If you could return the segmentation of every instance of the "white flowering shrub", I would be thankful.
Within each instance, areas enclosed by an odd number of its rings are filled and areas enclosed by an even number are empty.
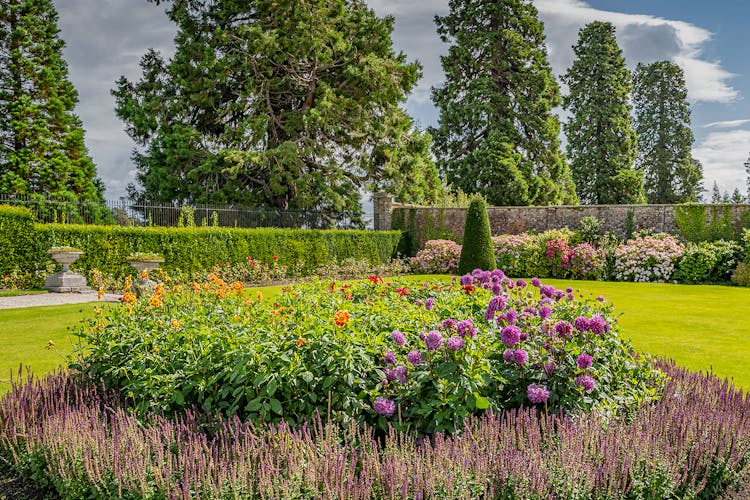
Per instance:
[[[674,237],[664,234],[640,237],[628,241],[615,250],[615,269],[614,278],[619,281],[652,282],[665,282],[670,280],[675,270],[676,264],[685,251],[685,247]]]

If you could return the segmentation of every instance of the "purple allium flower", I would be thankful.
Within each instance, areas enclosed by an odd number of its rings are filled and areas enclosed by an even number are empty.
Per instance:
[[[506,312],[505,316],[506,320],[509,324],[513,324],[516,322],[517,318],[517,313],[515,309],[510,309]]]
[[[588,392],[592,390],[595,386],[595,381],[591,376],[585,375],[579,375],[575,380],[576,385],[582,387],[584,392]]]
[[[593,364],[593,359],[589,354],[583,353],[577,357],[577,366],[581,369],[585,369],[590,368]]]
[[[496,311],[491,305],[486,308],[484,316],[485,320],[490,321],[494,319],[497,311]]]
[[[429,311],[430,310],[432,310],[435,301],[434,298],[430,297],[431,298],[426,299],[425,304],[425,309]]]
[[[551,377],[554,373],[555,372],[557,367],[555,363],[551,361],[548,362],[544,364],[543,370],[548,377]]]
[[[464,286],[473,284],[474,279],[472,275],[468,274],[466,274],[461,277],[460,282],[461,286]]]
[[[376,399],[373,405],[374,410],[380,415],[387,417],[392,416],[396,408],[395,401],[380,396],[376,398]]]
[[[579,331],[580,332],[584,332],[589,330],[589,325],[590,323],[588,318],[581,316],[575,318],[574,323],[575,329]]]
[[[405,366],[401,365],[397,366],[394,370],[396,378],[401,384],[405,384],[407,381],[407,370]]]
[[[410,351],[407,355],[407,361],[413,365],[415,366],[420,364],[424,361],[423,360],[422,354],[418,351],[416,350],[412,350],[414,351]]]
[[[446,347],[450,350],[454,351],[458,351],[463,348],[464,344],[463,338],[457,336],[453,336],[448,339],[446,343]]]
[[[514,325],[509,325],[502,328],[500,336],[502,341],[506,346],[511,347],[515,346],[520,340],[521,329]]]
[[[589,321],[589,329],[596,335],[601,335],[609,331],[610,328],[606,321],[600,316],[593,316]]]
[[[528,356],[525,350],[521,349],[516,349],[513,355],[513,359],[516,364],[522,365],[526,363],[528,359]]]
[[[534,277],[533,279],[532,277],[531,284],[535,287],[540,287],[541,283],[540,279],[538,277]]]
[[[568,293],[567,296],[568,300],[573,301],[574,299],[575,298],[573,293],[571,292],[572,293]]]
[[[558,336],[565,338],[570,338],[572,334],[573,326],[567,321],[560,321],[555,324],[554,329]]]
[[[543,285],[541,286],[540,287],[540,292],[541,296],[551,298],[553,297],[556,290],[554,286],[548,285]]]
[[[463,337],[468,335],[473,326],[473,319],[465,319],[467,320],[462,320],[457,323],[456,328],[457,332],[459,336]]]
[[[384,357],[385,364],[393,364],[396,362],[396,358],[395,354],[391,351],[387,351]]]
[[[406,338],[404,334],[398,330],[394,330],[391,334],[392,339],[396,345],[401,346],[405,345],[406,343]]]
[[[500,278],[500,279],[505,278],[505,273],[500,269],[496,269],[491,272],[492,277],[495,278],[495,277]]]
[[[455,320],[451,318],[444,320],[442,323],[443,328],[451,330],[453,330],[456,328],[457,324]]]
[[[562,299],[564,295],[565,295],[563,291],[559,290],[556,290],[554,296],[555,301],[558,302]]]
[[[603,302],[605,301],[605,297],[601,295],[600,294],[597,298],[597,299],[599,302]]]
[[[424,332],[420,332],[419,335],[419,339],[424,342],[426,338],[426,334]]]
[[[523,313],[527,313],[533,316],[536,316],[537,312],[537,310],[532,306],[528,306],[524,309]]]
[[[503,353],[503,358],[506,362],[510,362],[513,361],[514,357],[515,350],[511,349],[506,349]]]
[[[506,284],[506,285],[509,290],[512,290],[514,287],[514,282],[512,280],[508,280]]]
[[[529,400],[532,404],[537,404],[546,403],[550,396],[549,390],[544,386],[540,386],[536,384],[530,384],[527,389],[527,393]]]
[[[567,288],[566,286],[565,292],[569,294],[572,293],[573,293],[573,288],[569,286]]]
[[[385,370],[386,381],[384,382],[390,382],[396,379],[397,375],[395,370],[391,368],[389,368]]]
[[[491,291],[493,295],[498,296],[503,292],[502,287],[500,283],[494,283],[491,288]]]
[[[522,279],[518,279],[516,282],[516,284],[517,286],[522,288],[527,286],[527,282],[526,281]]]
[[[526,331],[521,331],[519,338],[522,341],[524,341],[528,339],[529,337],[528,333],[524,332]]]
[[[490,307],[493,307],[497,311],[502,311],[505,309],[507,302],[507,298],[502,295],[496,295],[491,298],[489,302]]]
[[[441,347],[443,343],[443,336],[436,330],[431,330],[427,335],[424,341],[428,349],[434,351]]]
[[[538,313],[540,318],[544,320],[545,319],[551,315],[552,311],[552,310],[549,306],[545,305],[540,308]]]

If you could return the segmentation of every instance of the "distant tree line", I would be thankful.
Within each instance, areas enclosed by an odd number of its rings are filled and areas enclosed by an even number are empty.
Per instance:
[[[564,97],[549,65],[542,22],[531,0],[450,0],[448,14],[434,18],[439,36],[450,47],[441,60],[446,80],[431,93],[440,114],[437,126],[421,131],[402,107],[421,75],[421,65],[392,49],[393,17],[379,18],[362,0],[252,0],[191,1],[187,0],[148,0],[165,6],[168,17],[177,27],[174,56],[167,58],[151,49],[141,59],[142,76],[135,82],[121,76],[112,92],[116,113],[137,145],[132,157],[137,169],[137,183],[128,188],[131,199],[171,203],[229,203],[272,208],[323,210],[355,222],[361,215],[360,194],[368,190],[387,191],[403,202],[431,204],[446,199],[450,192],[480,194],[494,205],[677,203],[698,200],[703,190],[702,165],[690,155],[693,140],[684,74],[679,65],[666,61],[638,65],[632,75],[627,68],[610,23],[594,21],[580,29],[573,64],[561,78],[568,90]],[[68,76],[52,0],[0,0],[0,192],[12,194],[61,194],[101,200],[104,187],[84,146],[81,122],[73,113],[78,98]],[[559,105],[568,113],[564,124],[554,112]],[[566,134],[566,155],[560,147],[561,130]],[[750,158],[746,164],[750,196]],[[742,197],[738,190],[729,199]]]

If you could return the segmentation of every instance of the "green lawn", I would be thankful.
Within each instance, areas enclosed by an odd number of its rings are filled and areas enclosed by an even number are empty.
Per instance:
[[[616,310],[622,313],[620,324],[624,335],[632,340],[638,350],[655,355],[674,359],[678,364],[696,370],[712,369],[714,373],[732,378],[740,386],[750,389],[750,288],[714,286],[699,286],[552,280],[542,280],[561,289],[569,285],[587,295],[603,295],[615,304]],[[21,364],[30,366],[35,375],[45,373],[64,363],[64,356],[71,352],[73,338],[68,329],[84,318],[93,315],[94,304],[73,305],[0,310],[0,394],[9,388],[7,380],[11,371],[16,372]],[[265,297],[270,298],[279,292],[281,287],[262,288]],[[416,276],[410,278],[417,282],[437,277]],[[55,343],[56,349],[46,350],[49,339]]]

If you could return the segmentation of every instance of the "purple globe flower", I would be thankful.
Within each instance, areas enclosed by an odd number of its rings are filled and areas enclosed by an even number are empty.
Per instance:
[[[451,318],[444,320],[442,323],[443,328],[451,330],[456,328],[457,324],[455,320]]]
[[[573,288],[569,286],[567,288],[566,286],[565,292],[569,294],[572,293],[573,293]]]
[[[554,329],[558,336],[565,338],[570,338],[572,334],[573,326],[567,321],[560,321],[555,324]]]
[[[434,307],[434,302],[435,302],[434,298],[430,297],[431,298],[426,299],[425,304],[425,309],[429,311]]]
[[[494,278],[501,278],[499,279],[505,278],[505,273],[500,269],[496,269],[491,272],[491,276]]]
[[[584,392],[589,392],[594,389],[595,385],[595,381],[591,376],[585,375],[579,375],[575,380],[576,385],[583,388]]]
[[[491,291],[493,295],[497,296],[501,295],[502,291],[502,285],[499,283],[494,283],[491,288]]]
[[[538,313],[539,317],[543,320],[547,318],[551,315],[552,311],[552,310],[549,306],[545,305],[539,309]]]
[[[540,279],[538,277],[534,277],[533,279],[532,277],[531,284],[535,287],[540,287],[541,283]]]
[[[525,364],[528,360],[528,356],[525,350],[521,349],[516,349],[514,352],[513,356],[513,360],[516,364],[521,365]]]
[[[506,308],[507,301],[506,297],[501,295],[495,295],[490,299],[488,308],[489,307],[493,308],[496,311],[502,311]]]
[[[392,339],[396,345],[401,346],[405,345],[406,343],[406,338],[404,334],[398,330],[394,330],[391,334]]]
[[[521,329],[514,325],[509,325],[502,328],[500,336],[502,341],[506,346],[511,347],[515,346],[520,341]]]
[[[528,339],[529,335],[526,332],[522,331],[519,337],[520,339],[520,341],[524,341]]]
[[[597,298],[598,301],[600,302],[604,302],[606,300],[604,296],[600,295]]]
[[[551,361],[548,362],[544,364],[543,370],[548,377],[551,377],[554,373],[555,372],[557,367],[555,363]]]
[[[604,319],[600,316],[593,316],[589,321],[589,329],[596,335],[601,335],[609,331],[610,327]]]
[[[448,339],[446,343],[446,347],[450,350],[454,351],[458,351],[464,347],[464,341],[462,337],[453,336]]]
[[[503,353],[503,357],[504,361],[509,362],[513,361],[514,357],[515,350],[511,349],[506,349]]]
[[[575,318],[574,323],[575,329],[579,331],[580,332],[584,332],[589,330],[589,323],[590,323],[588,318],[581,316]]]
[[[407,354],[407,361],[411,364],[415,366],[419,365],[423,362],[423,358],[421,353],[417,350],[413,350]]]
[[[387,351],[384,357],[385,364],[390,365],[390,364],[394,364],[396,362],[396,358],[395,354],[391,351]]]
[[[395,411],[396,406],[394,401],[381,396],[376,398],[373,404],[373,408],[378,414],[383,416],[388,417],[392,416]]]
[[[459,336],[464,337],[468,335],[473,326],[473,319],[465,319],[467,320],[462,320],[458,322],[456,326],[456,330]]]
[[[472,275],[470,274],[466,274],[461,277],[460,282],[461,286],[464,286],[473,284],[474,279]]]
[[[528,284],[525,280],[521,279],[516,280],[516,284],[517,286],[522,288],[527,286]]]
[[[486,308],[484,316],[485,320],[490,321],[494,319],[497,311],[491,305]]]
[[[394,381],[397,377],[396,371],[391,368],[385,369],[386,383],[389,382]]]
[[[541,386],[536,384],[530,384],[527,389],[527,393],[529,400],[532,404],[541,404],[546,403],[550,396],[549,390],[545,386]]]
[[[505,313],[506,320],[509,324],[513,324],[516,322],[517,318],[517,311],[514,309],[510,309]]]
[[[402,384],[405,384],[407,380],[407,370],[405,366],[401,365],[395,368],[394,371],[396,379]]]
[[[585,369],[590,368],[593,364],[593,359],[589,354],[583,353],[577,357],[577,366],[581,369]]]
[[[431,330],[427,335],[424,341],[427,348],[433,351],[439,349],[443,343],[444,340],[442,335],[436,330]]]
[[[543,285],[541,286],[540,287],[540,292],[541,296],[551,298],[553,297],[556,290],[554,286],[548,285]]]

